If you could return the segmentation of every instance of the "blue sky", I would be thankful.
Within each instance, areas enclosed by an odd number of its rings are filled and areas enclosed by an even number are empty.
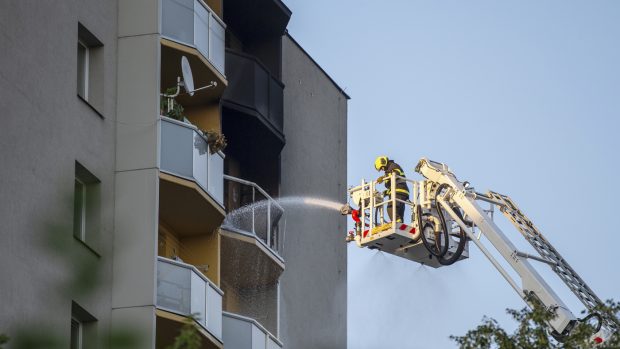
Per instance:
[[[425,156],[448,164],[460,179],[468,180],[480,191],[491,189],[511,196],[600,297],[620,300],[620,274],[617,254],[620,232],[616,223],[620,140],[620,1],[420,1],[284,0],[293,12],[288,31],[351,96],[348,115],[348,184],[378,176],[372,166],[375,156],[385,154],[399,161],[410,178],[418,178],[413,170],[419,158]],[[471,259],[437,271],[399,258],[349,245],[348,348],[455,348],[447,336],[475,327],[486,314],[510,329],[512,325],[503,309],[524,306],[516,294],[472,244]],[[578,313],[582,308],[566,288],[543,268],[556,292]],[[505,230],[518,241],[517,231]]]

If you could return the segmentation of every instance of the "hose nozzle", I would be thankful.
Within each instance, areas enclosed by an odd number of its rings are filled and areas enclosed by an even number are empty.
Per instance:
[[[352,209],[348,203],[344,205],[340,208],[340,213],[345,216],[350,214],[352,213]]]

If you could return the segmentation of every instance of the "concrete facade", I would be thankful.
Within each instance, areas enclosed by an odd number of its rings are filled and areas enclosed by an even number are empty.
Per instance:
[[[114,192],[117,49],[117,2],[86,0],[54,2],[4,1],[0,3],[0,81],[2,116],[0,130],[0,199],[0,217],[3,223],[0,233],[0,331],[17,340],[20,330],[32,337],[37,334],[55,334],[68,346],[73,300],[96,319],[99,333],[107,332],[110,320],[112,272],[111,245],[114,228]],[[98,228],[87,232],[86,244],[73,237],[73,198],[76,160],[99,180],[100,206],[98,216]],[[78,23],[82,25],[103,44],[93,56],[92,102],[87,103],[76,95]],[[87,279],[86,275],[95,276],[96,286]]]
[[[281,339],[290,348],[346,348],[347,280],[346,244],[342,235],[346,228],[346,218],[335,211],[308,209],[287,210],[287,233],[284,255],[286,262],[286,270],[281,279]],[[282,79],[286,87],[284,91],[284,131],[287,141],[282,153],[282,196],[303,196],[316,197],[341,202],[346,199],[347,109],[348,97],[292,38],[287,35],[282,40],[283,63],[282,68]]]

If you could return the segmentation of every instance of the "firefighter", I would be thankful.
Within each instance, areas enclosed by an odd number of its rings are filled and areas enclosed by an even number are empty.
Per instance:
[[[374,165],[377,171],[384,171],[384,175],[376,179],[379,183],[383,182],[386,188],[385,195],[391,197],[391,185],[390,176],[393,172],[398,176],[405,178],[405,174],[400,165],[393,161],[386,156],[380,156],[376,158]],[[409,198],[409,190],[406,181],[397,177],[395,186],[396,198],[403,201],[407,201]],[[402,223],[405,209],[405,203],[397,201],[396,204],[396,222]],[[392,215],[392,200],[390,200],[387,206],[388,214],[391,220],[393,220]]]

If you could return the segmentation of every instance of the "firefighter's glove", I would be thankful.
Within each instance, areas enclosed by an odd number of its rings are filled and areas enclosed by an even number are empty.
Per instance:
[[[383,183],[385,179],[385,176],[380,176],[382,177],[377,178],[377,183]]]

